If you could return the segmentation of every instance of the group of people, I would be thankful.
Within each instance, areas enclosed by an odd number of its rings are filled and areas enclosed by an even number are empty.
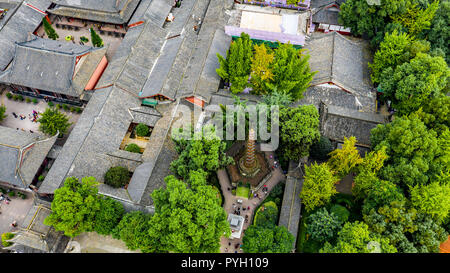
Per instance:
[[[39,112],[38,112],[34,110],[33,110],[32,114],[28,114],[28,116],[29,120],[30,120],[35,123],[37,123],[37,119],[38,119]],[[21,121],[22,120],[26,119],[26,116],[22,114],[18,115],[14,112],[12,112],[12,115],[16,118],[20,117]]]

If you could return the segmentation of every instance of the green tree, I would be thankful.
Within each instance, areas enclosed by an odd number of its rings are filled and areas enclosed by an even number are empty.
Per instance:
[[[439,253],[439,247],[441,243],[448,239],[449,234],[436,222],[429,216],[423,214],[419,214],[417,218],[417,231],[413,234],[413,238],[412,240],[416,247],[419,253]]]
[[[91,36],[91,40],[94,47],[103,47],[104,45],[104,43],[102,39],[95,31],[91,26],[90,30]]]
[[[98,234],[107,235],[111,234],[114,228],[118,225],[124,214],[124,209],[123,205],[119,202],[107,197],[104,198],[100,199],[100,208],[99,212],[95,215],[94,229]]]
[[[274,60],[274,54],[270,48],[268,48],[263,44],[259,45],[254,45],[254,54],[251,60],[251,81],[254,93],[259,94],[266,94],[268,90],[266,85],[269,81],[273,80],[273,75],[272,71],[271,66]]]
[[[149,227],[149,220],[151,216],[140,211],[134,211],[124,215],[124,216],[119,223],[114,229],[112,233],[113,238],[119,239],[125,242],[126,246],[131,250],[135,250],[139,249],[143,252],[149,252],[151,248],[150,242],[151,244],[150,236],[148,235]]]
[[[391,181],[405,188],[411,187],[417,185],[424,185],[428,183],[430,177],[433,177],[437,168],[435,158],[438,154],[438,141],[436,137],[436,133],[432,130],[428,130],[422,121],[415,115],[410,117],[403,117],[397,118],[392,122],[387,124],[379,125],[371,131],[371,143],[375,151],[382,149],[386,149],[386,153],[389,157],[385,162],[385,166],[380,170],[380,174],[383,179]]]
[[[306,228],[307,232],[311,237],[314,240],[321,242],[329,241],[336,236],[338,231],[341,229],[342,223],[339,219],[338,216],[333,213],[328,213],[327,208],[322,208],[314,213],[308,216],[307,221]]]
[[[380,0],[379,4],[375,4],[375,1],[359,0],[348,0],[340,6],[341,10],[339,14],[339,22],[346,27],[350,27],[353,34],[358,35],[364,35],[371,39],[375,37],[379,33],[383,34],[387,24],[392,22],[391,17],[397,14],[401,14],[405,13],[407,8],[410,6],[412,1],[408,0]]]
[[[399,33],[396,29],[391,33],[386,33],[383,40],[380,44],[379,49],[375,53],[373,63],[368,63],[371,70],[371,78],[373,83],[380,83],[382,79],[381,75],[384,70],[390,67],[395,70],[397,66],[409,61],[416,56],[417,53],[428,53],[430,49],[430,43],[420,40],[414,40],[405,33]]]
[[[5,117],[6,119],[5,111],[6,113],[6,106],[2,105],[0,105],[0,123]]]
[[[149,132],[150,132],[149,127],[145,124],[143,123],[139,123],[136,127],[135,129],[136,135],[140,137],[144,137],[148,136]]]
[[[129,143],[131,144],[128,144],[125,148],[126,151],[134,153],[141,153],[141,149],[138,145],[134,143]]]
[[[386,147],[381,147],[379,150],[370,152],[365,154],[365,156],[362,161],[358,167],[359,168],[359,172],[369,172],[375,174],[384,166],[384,162],[388,159],[388,155],[386,153]]]
[[[291,160],[298,160],[303,156],[309,155],[309,150],[312,144],[320,138],[319,125],[319,115],[317,109],[312,105],[302,105],[294,108],[288,107],[281,107],[279,111],[280,133],[280,140],[284,155]]]
[[[392,101],[393,107],[397,110],[399,115],[405,115],[413,112],[419,109],[427,100],[438,97],[446,93],[447,80],[450,75],[450,70],[442,57],[433,57],[427,54],[419,53],[411,61],[398,66],[394,69],[390,67],[385,69],[381,75],[380,87],[384,92],[384,98]]]
[[[449,45],[450,43],[450,1],[446,0],[441,0],[439,6],[439,7],[432,21],[431,22],[431,26],[429,30],[425,30],[422,34],[422,38],[426,38],[431,44],[432,50],[442,50],[445,56],[447,63],[450,63]]]
[[[47,20],[45,17],[42,20],[44,28],[44,30],[49,38],[50,39],[55,40],[59,38],[59,36],[56,32],[54,28],[52,26]]]
[[[223,236],[231,236],[231,231],[227,219],[227,214],[220,204],[220,200],[212,186],[198,186],[194,189],[187,188],[187,184],[178,180],[173,176],[168,176],[165,180],[167,185],[166,189],[159,189],[154,191],[151,195],[154,202],[155,212],[149,222],[148,236],[151,243],[148,250],[150,252],[200,253],[204,252],[209,253],[218,252],[220,248],[220,238]]]
[[[347,175],[351,172],[354,171],[359,164],[363,163],[363,159],[361,158],[359,153],[355,145],[357,140],[353,137],[348,138],[344,137],[344,141],[343,145],[341,149],[337,149],[329,153],[330,157],[331,156],[328,162],[329,166],[337,173],[338,177],[342,178]]]
[[[271,227],[276,225],[277,224],[278,216],[278,209],[275,203],[271,202],[267,202],[263,205],[264,207],[265,208],[261,208],[257,213],[255,219],[254,225],[267,227]]]
[[[58,231],[63,231],[66,236],[74,237],[84,232],[89,232],[94,230],[96,215],[101,209],[101,202],[97,194],[98,190],[97,187],[98,183],[94,177],[86,177],[81,180],[81,183],[76,177],[69,177],[64,181],[64,186],[56,190],[55,191],[53,202],[51,204],[52,213],[43,221],[45,225],[53,226]]]
[[[437,181],[436,181],[422,187],[417,185],[411,189],[411,201],[414,207],[415,207],[420,211],[433,217],[439,223],[443,222],[445,218],[449,215],[450,211],[450,184],[447,183],[441,184]]]
[[[376,235],[371,233],[368,226],[364,223],[356,221],[357,222],[347,222],[339,232],[337,241],[335,246],[333,246],[327,241],[324,246],[320,251],[320,253],[396,253],[397,249],[391,245],[389,239],[376,236]]]
[[[264,227],[252,225],[245,230],[245,232],[243,239],[243,244],[242,248],[245,253],[289,253],[293,248],[295,237],[283,226]]]
[[[47,108],[41,116],[37,121],[40,123],[39,130],[49,135],[54,136],[59,130],[59,136],[61,136],[67,132],[68,128],[73,124],[69,122],[69,118],[63,113],[62,113],[56,109]]]
[[[392,244],[397,248],[399,252],[406,253],[417,253],[417,248],[411,240],[412,235],[418,228],[416,223],[417,219],[417,212],[415,209],[407,207],[405,201],[395,201],[388,205],[385,205],[377,209],[373,208],[369,211],[363,211],[363,216],[365,223],[369,226],[370,230],[382,237],[389,239]]]
[[[450,119],[448,118],[450,115],[450,96],[440,96],[430,100],[426,100],[422,106],[422,109],[419,109],[416,113],[421,120],[423,121],[427,128],[432,129],[438,133],[440,136],[445,130],[450,129]]]
[[[308,61],[310,57],[308,54],[304,54],[304,50],[299,50],[294,48],[293,45],[288,43],[289,44],[279,44],[277,49],[275,51],[275,58],[272,66],[273,80],[266,85],[272,90],[276,88],[279,91],[290,95],[293,100],[297,100],[302,98],[303,94],[310,85],[310,83],[317,72],[311,72]]]
[[[249,35],[243,32],[239,38],[232,42],[229,49],[227,53],[226,59],[218,53],[217,55],[220,64],[220,68],[216,69],[217,74],[224,80],[231,84],[230,89],[234,95],[241,92],[249,85],[248,80],[251,70],[251,61],[253,54],[252,50],[253,50],[252,42]]]
[[[310,151],[310,156],[313,158],[320,160],[327,160],[329,157],[329,153],[333,151],[333,147],[330,140],[326,137],[321,135],[318,141],[317,141],[311,146]]]
[[[126,167],[118,166],[114,166],[116,167],[112,167],[105,173],[104,180],[105,184],[109,185],[115,188],[119,188],[124,186],[129,183],[131,177],[129,171]]]
[[[187,141],[183,136],[184,132],[181,130],[173,135],[173,138],[176,144],[176,148],[179,155],[178,159],[172,161],[170,169],[177,175],[187,181],[190,170],[204,170],[209,174],[216,171],[221,168],[233,163],[233,159],[225,154],[226,143],[221,141],[221,139],[216,135],[214,127],[210,126],[205,126],[202,131],[195,133],[193,139]]]
[[[426,9],[420,8],[418,4],[414,4],[408,8],[405,14],[397,14],[391,17],[393,20],[407,28],[410,35],[415,36],[422,32],[424,30],[430,28],[431,22],[434,17],[437,10],[439,6],[439,1],[435,1],[429,5]]]
[[[319,164],[315,163],[310,166],[305,166],[305,174],[303,186],[300,196],[305,207],[309,211],[313,210],[314,208],[322,206],[329,202],[332,196],[337,193],[335,186],[339,179],[334,176],[332,171],[327,164]]]

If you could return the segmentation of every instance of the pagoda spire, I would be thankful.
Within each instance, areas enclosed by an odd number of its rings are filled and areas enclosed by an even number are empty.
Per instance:
[[[255,165],[255,143],[256,137],[254,129],[252,127],[249,132],[249,138],[247,142],[246,156],[245,167],[250,168],[254,167]]]

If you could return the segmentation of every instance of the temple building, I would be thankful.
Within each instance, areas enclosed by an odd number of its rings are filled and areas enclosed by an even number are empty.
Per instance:
[[[63,41],[57,41],[45,39],[35,36],[31,36],[30,40],[16,44],[14,58],[9,68],[4,72],[0,74],[0,82],[4,83],[12,87],[13,92],[29,96],[42,98],[48,97],[56,101],[80,105],[84,99],[84,91],[93,90],[108,63],[105,56],[106,48],[97,48],[75,44]]]

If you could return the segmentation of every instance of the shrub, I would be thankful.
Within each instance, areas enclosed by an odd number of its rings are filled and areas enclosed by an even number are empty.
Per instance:
[[[27,97],[26,99],[25,99],[27,103],[30,103],[31,101],[31,99]]]
[[[149,134],[149,130],[148,126],[142,123],[139,123],[136,127],[136,132],[137,136],[144,137],[148,135]]]
[[[38,181],[42,182],[45,178],[45,176],[43,175],[41,175],[38,177]]]
[[[11,197],[14,197],[16,195],[15,191],[11,191],[7,194]]]
[[[80,107],[76,107],[75,111],[77,112],[75,113],[81,113],[82,111],[82,109]]]
[[[334,213],[338,218],[341,223],[343,223],[347,221],[349,217],[350,213],[345,207],[337,204],[335,205],[333,205],[330,209],[330,213]]]
[[[8,99],[12,99],[13,96],[9,91],[6,95],[6,96]]]
[[[321,136],[320,135],[320,139],[311,146],[310,152],[310,156],[315,159],[323,160],[327,160],[329,157],[328,155],[333,149],[332,145],[330,141],[327,137]]]
[[[89,42],[89,39],[87,37],[83,36],[81,37],[80,38],[80,42],[81,40],[84,44],[85,43]]]
[[[69,106],[67,104],[63,104],[63,109],[67,111],[68,109],[69,111]]]
[[[20,196],[22,199],[26,199],[27,197],[27,195],[22,193],[21,192]]]
[[[53,107],[54,105],[55,104],[51,101],[49,101],[48,104],[48,106]]]
[[[62,107],[61,104],[56,104],[56,108],[59,109]]]
[[[2,245],[5,247],[8,247],[12,245],[13,243],[6,241],[12,239],[15,235],[13,233],[9,232],[6,233],[3,233],[1,237],[2,241]]]
[[[117,167],[111,167],[106,173],[104,179],[105,183],[115,188],[119,188],[124,186],[128,183],[130,179],[130,175],[128,169],[124,167],[120,166],[115,166]]]
[[[35,98],[33,98],[32,101],[35,105],[36,104],[38,103],[38,100]]]
[[[14,94],[16,95],[12,95],[14,96],[12,97],[14,101],[17,101],[19,99],[18,95]]]
[[[25,98],[21,95],[18,95],[18,100],[23,101],[24,99]]]
[[[275,226],[277,222],[278,218],[278,209],[276,205],[273,201],[271,201],[264,203],[258,210],[255,216],[255,222],[254,224],[258,226],[269,227]]]
[[[70,111],[73,112],[77,111],[76,110],[76,108],[74,107],[70,107]]]
[[[127,145],[125,149],[126,151],[134,153],[140,153],[141,149],[137,144],[132,143],[128,145]]]

